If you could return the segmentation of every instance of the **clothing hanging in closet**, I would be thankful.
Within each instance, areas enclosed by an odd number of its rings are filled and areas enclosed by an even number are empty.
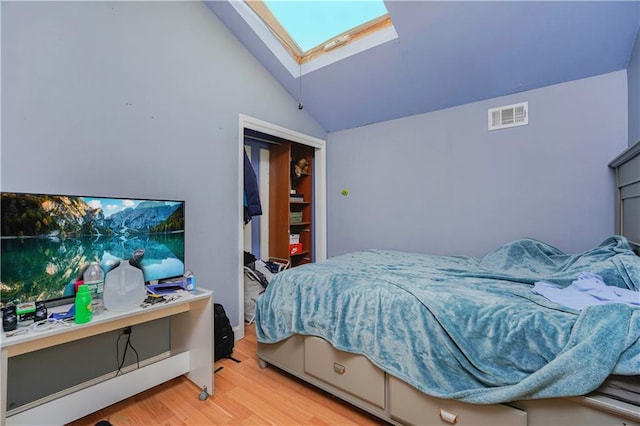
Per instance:
[[[244,151],[244,223],[247,224],[253,216],[257,216],[262,215],[262,211],[259,193],[257,178],[254,170],[245,150]]]

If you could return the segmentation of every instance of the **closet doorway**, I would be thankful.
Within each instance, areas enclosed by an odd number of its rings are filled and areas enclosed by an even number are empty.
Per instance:
[[[324,140],[307,135],[248,116],[240,114],[239,119],[238,163],[239,167],[238,201],[241,213],[239,219],[239,249],[238,258],[239,266],[238,295],[240,318],[240,325],[244,322],[244,276],[243,271],[245,250],[258,255],[262,260],[271,256],[282,257],[282,253],[271,253],[274,249],[273,241],[269,242],[269,231],[274,232],[274,222],[281,213],[270,212],[270,200],[273,196],[273,181],[277,181],[269,170],[274,164],[273,158],[283,145],[290,145],[310,154],[313,158],[311,183],[312,200],[306,199],[310,204],[307,215],[312,215],[311,226],[312,240],[305,240],[314,261],[326,260],[326,156]],[[244,213],[244,158],[246,141],[250,144],[246,151],[249,158],[255,165],[254,169],[258,178],[263,215],[252,218],[245,226]],[[238,339],[244,337],[244,327],[240,327],[239,334]],[[286,175],[289,171],[289,164],[286,164]],[[290,188],[286,188],[287,195]]]

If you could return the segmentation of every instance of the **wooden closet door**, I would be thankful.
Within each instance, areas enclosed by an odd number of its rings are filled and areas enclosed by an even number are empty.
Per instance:
[[[269,256],[285,259],[289,259],[289,219],[290,167],[291,161],[290,146],[290,142],[281,142],[280,144],[274,145],[270,148],[269,174],[270,178],[269,185]]]

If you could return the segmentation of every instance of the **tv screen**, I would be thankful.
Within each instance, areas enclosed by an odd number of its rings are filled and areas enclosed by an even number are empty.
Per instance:
[[[52,301],[74,296],[75,292],[74,283],[88,262],[99,261],[106,274],[117,265],[121,259],[129,259],[143,252],[139,262],[147,282],[177,277],[184,274],[185,229],[184,224],[184,201],[59,195],[1,192],[0,240],[1,244],[0,293],[2,306],[9,302]]]

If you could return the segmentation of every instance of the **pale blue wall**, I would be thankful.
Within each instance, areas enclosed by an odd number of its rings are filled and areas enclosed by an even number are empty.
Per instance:
[[[2,113],[1,182],[3,191],[17,191],[145,198],[186,199],[186,266],[197,275],[197,285],[215,290],[215,299],[224,304],[234,326],[239,324],[239,256],[238,231],[240,212],[237,204],[238,170],[238,113],[242,113],[323,139],[326,133],[305,111],[297,110],[298,102],[287,93],[202,2],[2,2]]]
[[[614,232],[614,180],[607,163],[627,147],[627,82],[625,70],[618,72],[557,85],[453,108],[328,134],[327,144],[328,184],[328,255],[333,256],[354,250],[369,248],[385,248],[446,254],[482,255],[504,243],[520,237],[534,237],[571,252],[581,251],[599,243]],[[487,128],[487,109],[523,101],[529,101],[529,125],[489,132]],[[339,194],[343,188],[350,190],[348,197]]]
[[[202,3],[193,2],[2,2],[2,113],[1,190],[187,199],[187,242],[187,267],[198,275],[198,284],[216,290],[216,299],[225,304],[234,324],[238,325],[236,255],[237,251],[236,154],[238,113],[243,113],[324,139],[325,131],[287,94]],[[633,101],[638,99],[638,40],[625,79],[624,71],[431,113],[330,134],[328,145],[328,210],[329,256],[364,247],[388,247],[450,253],[480,254],[512,238],[527,235],[547,240],[567,250],[578,250],[596,243],[613,230],[611,176],[603,165],[639,137],[632,130]],[[529,99],[531,111],[530,126],[487,133],[486,108]],[[97,170],[91,170],[85,158],[98,156]],[[352,191],[347,198],[338,193],[344,186]]]
[[[629,119],[628,128],[629,138],[628,147],[640,141],[640,30],[636,37],[635,43],[627,70],[628,94],[628,115]]]

